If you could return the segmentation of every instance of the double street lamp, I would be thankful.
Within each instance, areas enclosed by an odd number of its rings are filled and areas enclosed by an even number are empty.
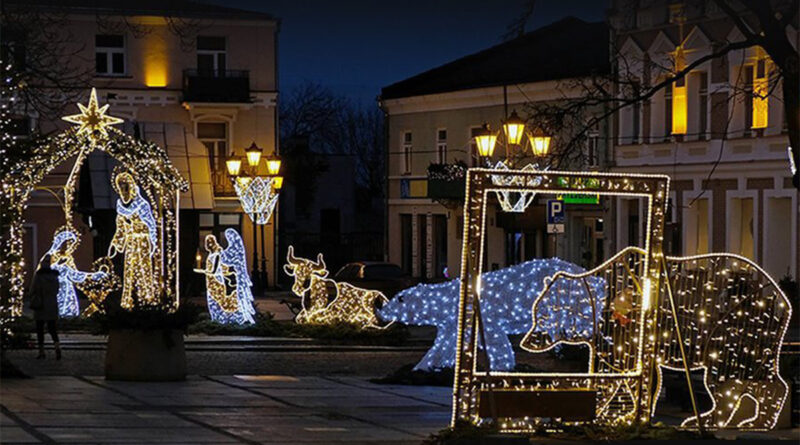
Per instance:
[[[281,160],[276,154],[266,157],[262,156],[262,149],[254,142],[245,151],[245,158],[230,156],[226,161],[226,168],[244,212],[248,214],[253,222],[253,254],[252,277],[253,283],[263,283],[266,287],[267,279],[266,257],[265,250],[265,238],[263,226],[268,223],[277,205],[280,190],[283,184],[283,178],[280,174]],[[258,263],[258,253],[257,234],[259,225],[261,227],[262,247],[262,265],[263,275],[259,278]],[[260,174],[259,169],[263,159],[267,174]]]

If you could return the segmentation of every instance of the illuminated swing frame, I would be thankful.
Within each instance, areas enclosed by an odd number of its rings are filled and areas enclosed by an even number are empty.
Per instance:
[[[526,394],[533,397],[554,395],[557,391],[563,403],[576,407],[571,419],[563,417],[552,423],[589,422],[595,420],[595,410],[592,401],[598,388],[627,385],[635,396],[635,409],[632,418],[619,419],[619,423],[649,423],[653,394],[651,390],[655,360],[655,342],[644,342],[656,329],[655,311],[658,306],[659,281],[663,259],[663,231],[669,185],[669,176],[585,172],[470,169],[467,174],[460,289],[459,297],[458,330],[451,425],[465,422],[478,425],[493,421],[499,430],[509,432],[528,432],[542,425],[536,420],[551,416],[539,415],[531,416],[517,406],[530,405],[532,398],[525,400]],[[489,196],[496,192],[534,192],[552,194],[566,193],[643,198],[647,200],[647,217],[643,284],[645,288],[639,297],[642,309],[639,314],[638,348],[635,369],[620,373],[519,373],[478,371],[479,336],[483,335],[480,312],[480,281],[485,243],[486,211]],[[498,415],[498,399],[506,415]],[[515,186],[501,186],[494,183],[511,184]]]

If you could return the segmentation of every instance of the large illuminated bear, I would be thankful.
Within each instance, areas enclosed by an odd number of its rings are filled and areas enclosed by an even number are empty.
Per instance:
[[[515,366],[515,354],[507,335],[528,332],[532,325],[531,309],[534,301],[543,288],[544,279],[560,271],[583,273],[584,269],[572,263],[556,258],[546,259],[537,259],[482,275],[481,310],[491,369],[495,371],[513,370]],[[410,325],[437,326],[437,334],[433,345],[414,369],[427,370],[454,366],[456,349],[458,304],[460,280],[456,279],[448,282],[435,284],[423,284],[404,290],[380,310],[379,314],[384,320],[401,322]],[[553,330],[553,336],[576,335],[590,335],[593,324],[590,316],[574,317],[574,309],[545,309],[548,313],[541,316],[552,321],[548,328]],[[577,306],[579,300],[587,297],[585,288],[580,288],[565,297]],[[593,277],[588,281],[592,290],[602,294],[603,279]]]
[[[684,352],[690,369],[704,372],[704,383],[713,403],[710,409],[699,414],[705,428],[771,429],[775,426],[789,390],[778,371],[781,346],[791,315],[790,303],[775,281],[751,260],[731,254],[715,253],[692,257],[667,257],[665,271],[670,279],[661,281],[655,324],[659,329],[658,334],[647,339],[655,343],[656,361],[655,395],[661,391],[662,369],[684,371]],[[521,342],[522,348],[532,352],[546,351],[561,343],[591,343],[593,349],[592,365],[597,373],[614,373],[635,369],[637,356],[638,321],[641,313],[641,270],[634,266],[644,264],[644,250],[628,247],[603,265],[587,273],[587,277],[558,275],[534,306],[535,325]],[[612,299],[606,307],[596,309],[604,315],[598,324],[599,335],[593,336],[579,330],[554,335],[544,331],[553,321],[541,316],[553,302],[551,295],[564,288],[582,287],[583,278],[600,278],[612,286],[604,291]],[[582,300],[570,307],[559,305],[567,317],[579,318],[592,309],[588,304],[592,300]],[[683,421],[683,426],[697,426],[697,419],[693,415]],[[615,394],[607,394],[598,406],[607,403]],[[679,317],[676,324],[670,294]],[[680,331],[683,347],[676,332]]]

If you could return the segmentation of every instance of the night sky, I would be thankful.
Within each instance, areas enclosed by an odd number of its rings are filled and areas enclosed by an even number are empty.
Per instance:
[[[281,91],[287,92],[294,86],[306,81],[322,84],[365,104],[372,103],[382,87],[469,54],[499,43],[508,26],[524,9],[525,0],[463,0],[457,1],[423,0],[392,1],[388,0],[211,0],[220,5],[267,12],[281,19],[278,60]],[[528,23],[528,31],[570,15],[589,21],[601,21],[608,2],[604,0],[538,0],[533,17]]]

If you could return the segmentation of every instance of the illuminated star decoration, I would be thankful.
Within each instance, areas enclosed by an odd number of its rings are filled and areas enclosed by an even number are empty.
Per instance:
[[[482,274],[481,309],[484,318],[487,347],[491,371],[509,371],[515,368],[515,355],[508,335],[524,333],[532,328],[531,306],[545,285],[545,279],[560,271],[579,273],[585,271],[581,267],[558,258],[536,259],[502,269]],[[421,284],[402,291],[379,311],[379,315],[385,320],[397,321],[408,325],[437,326],[437,332],[434,344],[414,369],[419,370],[430,370],[454,366],[458,328],[457,319],[460,285],[460,280],[456,279],[445,283]],[[584,287],[576,287],[569,292],[558,296],[562,305],[558,309],[544,304],[537,314],[540,319],[547,319],[550,323],[540,323],[537,330],[548,337],[586,335],[591,336],[593,325],[590,314],[581,313],[578,317],[569,309],[586,300],[588,296]],[[603,288],[605,281],[600,278],[591,278],[587,284],[600,296],[598,304],[604,304]]]
[[[87,133],[94,140],[98,134],[104,137],[108,135],[106,126],[123,123],[122,119],[105,114],[110,104],[103,105],[101,108],[98,104],[96,89],[92,88],[88,105],[84,106],[82,103],[76,103],[82,113],[62,117],[62,120],[79,125],[77,134]]]

